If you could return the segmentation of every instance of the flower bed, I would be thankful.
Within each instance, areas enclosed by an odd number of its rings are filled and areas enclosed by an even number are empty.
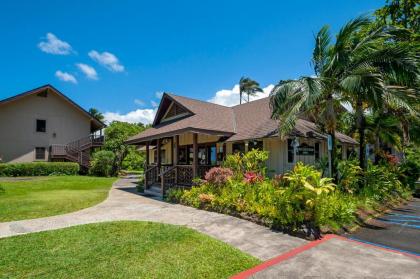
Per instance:
[[[257,163],[253,164],[249,162],[250,158],[266,158],[262,151],[251,151],[243,156],[235,155],[229,155],[223,168],[212,168],[206,175],[206,180],[189,190],[173,189],[169,191],[166,198],[170,201],[202,209],[214,211],[241,217],[277,229],[296,232],[303,231],[308,234],[317,237],[321,231],[336,231],[354,222],[356,218],[356,212],[361,208],[374,208],[393,199],[409,196],[408,188],[398,180],[398,174],[385,170],[386,166],[371,166],[366,174],[359,176],[358,169],[349,163],[345,166],[340,166],[344,173],[345,169],[353,169],[353,172],[347,170],[348,177],[342,176],[339,185],[334,184],[331,178],[322,177],[320,172],[313,166],[304,165],[300,162],[288,173],[270,178],[265,175],[265,164]],[[357,181],[361,177],[366,180],[367,186],[362,189],[356,189]]]

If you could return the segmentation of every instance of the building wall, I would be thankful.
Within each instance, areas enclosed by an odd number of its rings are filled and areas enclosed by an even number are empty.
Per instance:
[[[90,135],[90,119],[62,98],[53,93],[49,92],[46,98],[33,95],[27,96],[22,98],[0,106],[0,155],[4,162],[28,162],[35,161],[35,147],[46,147],[46,159],[48,159],[49,146],[52,144],[66,144],[70,142]],[[36,119],[46,120],[46,133],[36,132]]]
[[[287,140],[282,140],[279,138],[267,138],[263,140],[264,150],[269,151],[269,158],[267,162],[267,167],[270,174],[279,174],[284,173],[291,170],[296,163],[300,161],[306,164],[316,164],[315,155],[295,155],[294,162],[288,162],[288,155]],[[326,141],[316,140],[315,139],[299,138],[299,143],[301,144],[305,143],[310,146],[314,146],[316,142],[320,142],[320,158],[327,156],[327,146]]]
[[[287,140],[282,140],[277,137],[263,139],[263,149],[269,152],[269,158],[267,162],[267,166],[269,175],[280,174],[290,171],[297,162],[302,162],[305,164],[309,164],[314,165],[316,162],[315,155],[299,155],[295,154],[294,162],[288,162],[288,155]],[[328,155],[326,140],[322,140],[303,138],[299,138],[299,143],[300,145],[305,143],[310,146],[315,146],[316,141],[320,144],[319,155],[320,158],[327,157]],[[198,135],[198,143],[209,143],[218,141],[218,136]],[[169,141],[166,145],[162,145],[162,149],[165,150],[166,157],[162,162],[170,163],[172,153],[170,152],[171,144]],[[192,134],[185,134],[180,136],[180,145],[188,145],[192,144]],[[232,142],[225,143],[217,143],[216,146],[219,153],[223,150],[223,144],[226,144],[226,154],[232,154]],[[150,149],[150,163],[155,163],[154,157],[155,149]],[[345,158],[346,150],[349,146],[344,144],[342,145],[343,153],[343,158]]]

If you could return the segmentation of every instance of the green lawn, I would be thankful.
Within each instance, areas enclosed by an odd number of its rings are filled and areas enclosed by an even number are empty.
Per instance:
[[[84,225],[63,229],[0,239],[0,278],[152,278],[225,278],[256,265],[260,263],[260,261],[224,243],[187,228],[178,226],[147,222],[124,221]]]
[[[45,177],[29,178],[29,180],[15,181],[4,181],[0,180],[0,186],[5,190],[0,193],[0,222],[36,218],[66,213],[78,210],[92,206],[104,200],[107,196],[110,188],[116,178],[105,178],[82,176],[52,176],[50,177]]]

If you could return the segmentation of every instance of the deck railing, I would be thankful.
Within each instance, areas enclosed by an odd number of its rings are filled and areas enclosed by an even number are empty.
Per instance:
[[[97,147],[103,145],[104,141],[104,137],[96,135],[90,135],[90,136],[74,141],[64,145],[62,144],[52,144],[50,148],[50,155],[52,159],[64,159],[69,161],[76,162],[80,165],[84,167],[89,167],[90,163],[90,156],[89,152],[91,147]]]
[[[169,188],[176,187],[191,187],[193,184],[194,175],[193,177],[193,165],[161,165],[159,169],[157,165],[148,165],[144,174],[145,178],[145,189],[154,184],[158,184],[160,187],[162,192],[165,193]],[[209,169],[216,166],[210,165],[199,165],[197,170],[198,174],[198,177],[203,178]]]

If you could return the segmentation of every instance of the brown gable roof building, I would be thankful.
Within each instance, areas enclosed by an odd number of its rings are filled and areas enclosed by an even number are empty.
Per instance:
[[[297,161],[302,161],[307,164],[313,164],[327,155],[326,134],[321,132],[314,123],[303,119],[298,120],[294,129],[284,141],[278,137],[279,122],[271,118],[271,111],[269,103],[269,98],[265,98],[233,107],[228,107],[166,93],[163,96],[151,128],[139,134],[128,139],[127,143],[136,145],[146,153],[145,188],[149,194],[157,193],[162,196],[168,188],[175,186],[187,186],[192,184],[193,177],[203,177],[210,168],[221,164],[226,155],[238,152],[242,153],[254,149],[262,149],[269,152],[267,167],[270,175],[277,173],[283,173],[291,169]],[[336,134],[343,157],[350,156],[354,151],[355,140],[341,133]]]

